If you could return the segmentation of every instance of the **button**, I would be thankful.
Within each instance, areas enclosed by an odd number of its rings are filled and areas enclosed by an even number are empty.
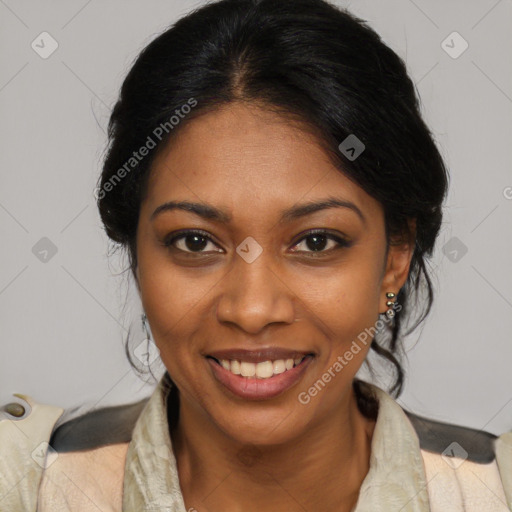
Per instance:
[[[25,413],[25,409],[22,404],[17,403],[13,402],[15,403],[10,403],[3,407],[4,411],[11,415],[15,417],[20,417],[24,415]]]

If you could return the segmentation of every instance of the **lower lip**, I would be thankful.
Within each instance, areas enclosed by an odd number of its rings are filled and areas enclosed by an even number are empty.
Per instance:
[[[224,368],[213,359],[206,358],[213,371],[215,378],[236,396],[251,400],[261,400],[273,398],[288,390],[298,382],[314,357],[307,355],[299,365],[282,373],[266,379],[261,379],[254,377],[245,377],[234,374]]]

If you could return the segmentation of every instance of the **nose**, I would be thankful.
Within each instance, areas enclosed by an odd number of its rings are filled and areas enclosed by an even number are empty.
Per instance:
[[[255,334],[259,333],[266,325],[276,323],[293,324],[295,313],[294,306],[296,296],[277,269],[271,268],[270,263],[263,254],[250,264],[240,257],[235,257],[234,267],[226,274],[217,307],[217,319],[221,322],[227,322],[236,325],[248,333]]]

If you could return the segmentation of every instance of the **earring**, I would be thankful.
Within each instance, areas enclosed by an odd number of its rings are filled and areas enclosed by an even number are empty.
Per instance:
[[[145,312],[141,314],[142,328],[146,336],[146,340],[151,340],[151,338],[148,327],[147,317]]]
[[[137,346],[133,350],[135,357],[146,367],[150,367],[153,362],[158,358],[160,354],[159,350],[154,341],[149,323],[145,312],[143,312],[140,318],[142,326],[142,334],[145,338],[143,340],[138,342]]]
[[[395,306],[396,301],[390,300],[395,298],[396,297],[395,293],[391,292],[387,292],[385,297],[389,300],[386,302],[386,306],[391,309],[389,309],[385,312],[388,319],[392,319],[395,315],[394,304]]]

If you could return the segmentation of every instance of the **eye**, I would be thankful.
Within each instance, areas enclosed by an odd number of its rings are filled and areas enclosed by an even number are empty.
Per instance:
[[[208,246],[209,242],[213,247],[217,247],[213,242],[206,232],[199,230],[186,230],[174,234],[166,238],[163,244],[166,247],[173,248],[186,253],[203,253],[212,252],[212,250],[204,250],[204,248]],[[214,250],[214,252],[222,252],[222,250]]]
[[[186,230],[169,235],[162,244],[166,247],[176,249],[179,251],[190,254],[198,253],[197,254],[213,252],[222,252],[206,232],[199,230]],[[344,247],[348,247],[352,244],[348,240],[338,235],[333,234],[328,231],[319,229],[310,231],[307,235],[302,237],[293,247],[299,247],[302,243],[306,250],[294,250],[291,252],[301,252],[312,253],[313,257],[317,253],[324,254]],[[206,249],[210,243],[213,249],[207,250]]]
[[[302,252],[318,253],[329,253],[343,247],[348,247],[352,244],[348,240],[338,235],[333,234],[328,231],[322,230],[312,230],[305,236],[299,240],[299,243],[294,245],[294,247],[299,247],[302,243],[306,250],[294,250],[291,252]]]

